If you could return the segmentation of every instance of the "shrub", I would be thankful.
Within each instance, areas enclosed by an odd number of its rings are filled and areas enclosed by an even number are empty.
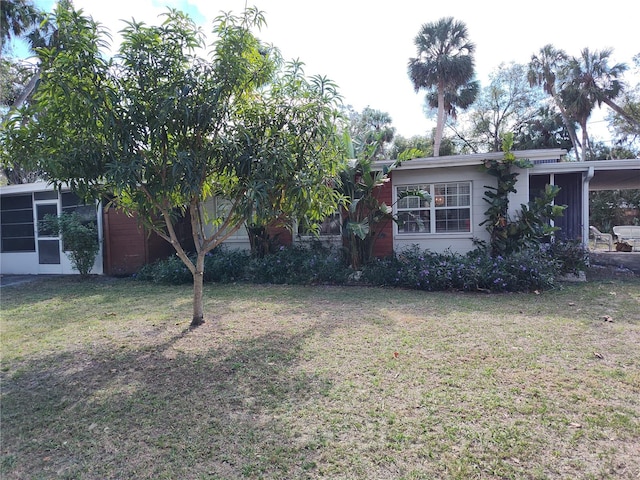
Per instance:
[[[210,252],[205,258],[204,282],[229,283],[245,280],[246,275],[246,270],[251,260],[251,256],[248,252],[240,250],[230,250],[223,247],[219,247]]]
[[[97,227],[93,221],[85,222],[82,219],[76,212],[71,213],[64,213],[60,216],[46,215],[44,219],[43,224],[55,234],[60,234],[63,242],[63,247],[73,267],[83,276],[88,275],[93,267],[96,256],[99,250],[99,244]]]
[[[558,263],[559,275],[573,274],[577,274],[581,271],[585,271],[589,264],[589,253],[579,241],[557,241],[552,243],[548,246],[549,253]]]
[[[344,283],[350,271],[346,266],[340,253],[332,249],[323,247],[318,244],[312,244],[311,246],[297,245],[281,247],[275,253],[266,255],[262,258],[253,258],[248,266],[247,279],[255,283],[296,284],[329,283],[338,284]]]
[[[575,243],[557,243],[540,247],[534,245],[508,255],[492,257],[488,248],[479,248],[465,255],[448,252],[434,253],[427,250],[422,251],[416,246],[405,249],[387,258],[373,260],[363,267],[361,280],[369,285],[390,286],[431,291],[447,290],[509,292],[542,290],[554,287],[555,277],[584,267],[586,259],[584,249]],[[260,258],[251,257],[247,252],[217,249],[205,258],[205,282],[224,282],[246,281],[257,283],[290,284],[314,284],[318,283],[345,284],[352,272],[340,251],[316,245],[310,247],[298,245],[282,247],[276,252]],[[174,256],[142,268],[137,275],[138,279],[171,284],[189,283],[193,280],[190,273],[178,257]]]
[[[171,284],[175,285],[189,283],[193,282],[192,274],[179,257],[175,256],[171,256],[157,261],[151,264],[145,265],[139,270],[135,276],[136,279],[147,281],[160,284]]]
[[[533,247],[504,257],[500,256],[492,257],[487,249],[479,249],[464,255],[447,252],[443,253],[434,253],[427,251],[421,251],[416,247],[411,247],[400,252],[391,257],[368,264],[363,271],[363,279],[372,285],[389,285],[431,291],[438,291],[452,289],[467,291],[485,290],[497,292],[504,291],[530,291],[552,287],[559,263],[547,252]]]

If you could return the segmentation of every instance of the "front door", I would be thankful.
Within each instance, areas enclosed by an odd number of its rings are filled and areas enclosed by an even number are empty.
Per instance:
[[[61,243],[60,236],[55,233],[44,225],[43,221],[47,215],[58,216],[58,201],[53,202],[36,202],[35,207],[35,211],[37,224],[36,229],[36,242],[38,254],[39,274],[58,274],[62,273],[61,257]]]

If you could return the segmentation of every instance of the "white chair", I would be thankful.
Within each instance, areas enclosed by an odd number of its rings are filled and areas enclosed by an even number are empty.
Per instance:
[[[612,251],[613,247],[613,238],[611,234],[607,233],[603,233],[599,231],[596,227],[590,225],[590,231],[594,238],[594,248],[596,248],[599,242],[604,243],[608,245],[609,251]]]

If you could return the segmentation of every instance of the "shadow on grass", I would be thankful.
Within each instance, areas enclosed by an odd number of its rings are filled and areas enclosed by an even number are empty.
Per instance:
[[[302,432],[288,424],[287,418],[311,403],[314,397],[326,395],[331,385],[323,378],[307,374],[295,368],[301,344],[313,329],[294,336],[271,333],[194,355],[183,353],[167,355],[174,343],[193,333],[186,331],[167,342],[145,350],[100,350],[52,355],[25,364],[9,378],[3,379],[2,408],[2,478],[250,478],[301,478],[316,467],[316,455],[325,440],[310,429]]]

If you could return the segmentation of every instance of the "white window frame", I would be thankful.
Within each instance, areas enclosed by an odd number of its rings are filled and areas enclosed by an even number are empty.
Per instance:
[[[417,221],[409,223],[405,226],[396,225],[395,229],[397,236],[404,237],[413,235],[428,236],[461,235],[470,236],[473,232],[472,190],[473,186],[471,181],[452,181],[447,182],[441,182],[394,185],[394,212],[399,220],[403,220],[403,212],[424,212],[428,215],[421,215],[416,217]],[[449,210],[464,210],[468,210],[468,219],[457,220],[459,222],[468,220],[468,230],[443,230],[440,224],[443,220],[437,218],[439,213]],[[426,191],[431,196],[431,201],[424,200],[419,197],[410,195],[399,199],[399,193],[403,191],[417,191],[419,190]],[[460,192],[461,187],[468,188],[468,192]],[[426,222],[423,228],[420,224],[420,219]]]

